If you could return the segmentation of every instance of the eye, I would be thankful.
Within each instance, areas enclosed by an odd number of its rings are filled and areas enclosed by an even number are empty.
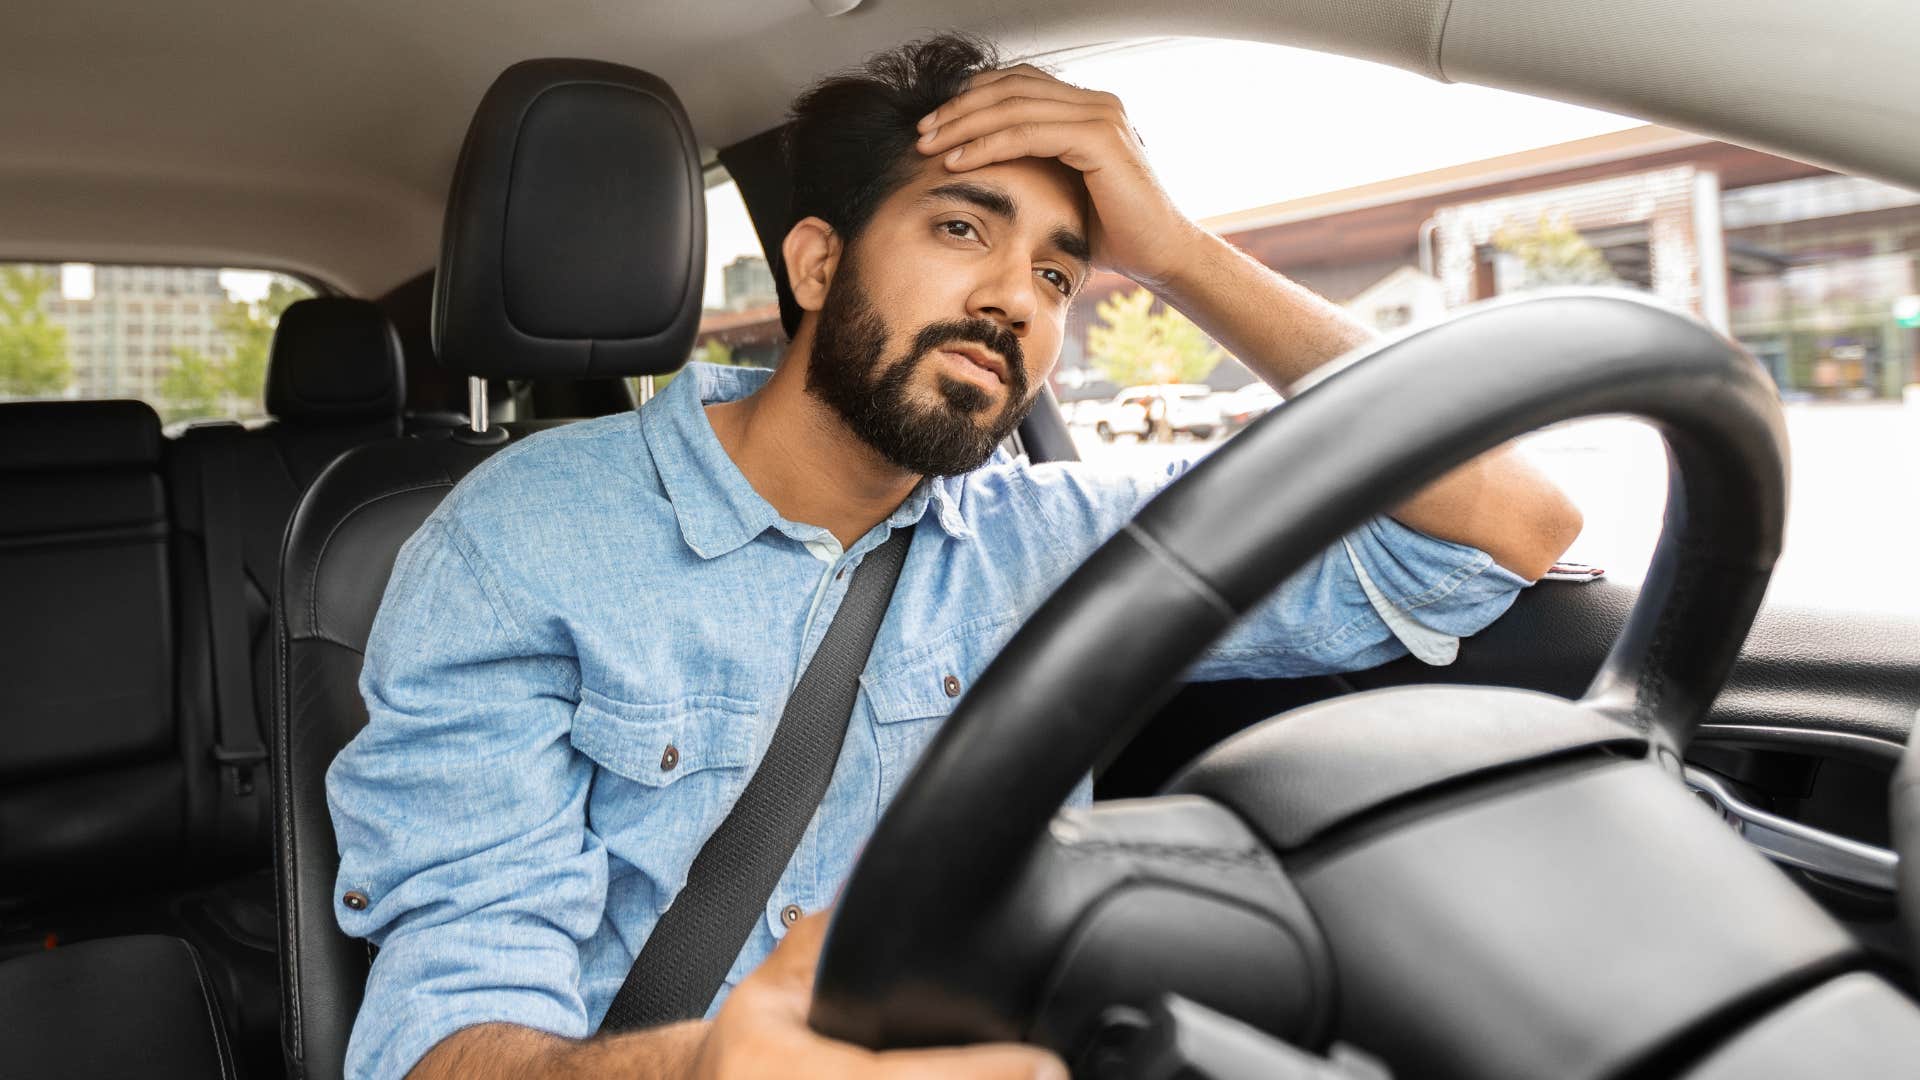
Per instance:
[[[939,223],[939,227],[946,231],[948,235],[958,238],[966,238],[965,232],[953,232],[953,227],[957,226],[963,230],[975,230],[974,224],[963,219],[954,219]]]
[[[1058,290],[1064,295],[1070,296],[1072,292],[1072,282],[1069,276],[1057,269],[1048,267],[1038,271],[1044,275],[1053,275],[1050,279]]]

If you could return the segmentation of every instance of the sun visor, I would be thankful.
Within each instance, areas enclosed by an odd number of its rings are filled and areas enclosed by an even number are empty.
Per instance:
[[[697,149],[690,123],[672,89],[654,75],[619,65],[588,60],[544,59],[517,63],[493,82],[471,121],[451,185],[436,277],[432,325],[435,350],[442,365],[467,375],[525,378],[574,378],[660,374],[676,370],[687,359],[700,320],[705,272],[705,202]]]

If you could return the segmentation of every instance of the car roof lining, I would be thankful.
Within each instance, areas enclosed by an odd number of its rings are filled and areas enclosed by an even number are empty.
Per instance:
[[[1501,87],[1635,116],[1855,173],[1920,188],[1920,79],[1899,26],[1901,0],[1612,0],[1295,0],[1282,4],[1235,0],[1172,7],[1149,0],[1074,0],[1010,8],[996,0],[879,0],[834,19],[803,5],[674,5],[671,34],[649,6],[566,0],[537,5],[484,5],[458,0],[347,0],[325,6],[119,3],[53,6],[14,26],[0,46],[0,132],[0,257],[266,266],[291,270],[364,296],[383,292],[433,261],[447,183],[469,115],[491,79],[512,62],[534,56],[583,56],[632,64],[664,77],[682,97],[707,154],[778,124],[792,95],[819,74],[939,27],[962,27],[996,39],[1009,57],[1050,58],[1146,38],[1193,36],[1269,41],[1386,63],[1437,79]],[[1252,114],[1291,107],[1285,103],[1240,102]]]

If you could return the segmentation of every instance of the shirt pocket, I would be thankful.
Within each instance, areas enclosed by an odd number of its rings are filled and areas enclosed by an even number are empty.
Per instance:
[[[625,861],[650,879],[656,908],[663,908],[685,883],[691,861],[747,785],[755,759],[759,709],[755,702],[718,695],[692,695],[656,702],[635,703],[615,700],[583,686],[570,733],[572,746],[596,765],[587,806],[587,823],[615,858]]]
[[[999,611],[970,618],[880,664],[872,665],[860,678],[870,706],[878,752],[880,806],[884,809],[960,700],[1022,622],[1018,613]]]

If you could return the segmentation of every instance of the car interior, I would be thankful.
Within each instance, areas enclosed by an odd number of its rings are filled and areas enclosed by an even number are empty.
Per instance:
[[[1055,1048],[1081,1076],[1893,1076],[1920,1060],[1918,864],[1920,765],[1906,752],[1920,705],[1920,612],[1905,616],[1762,603],[1792,498],[1778,395],[1749,355],[1692,319],[1622,295],[1566,295],[1480,306],[1334,363],[1171,487],[1064,585],[966,695],[868,845],[835,913],[810,1016],[815,1030],[876,1048],[1022,1039]],[[561,424],[645,407],[634,391],[686,362],[701,318],[710,181],[736,182],[776,277],[788,213],[778,135],[787,101],[809,80],[936,28],[969,29],[1041,64],[1140,37],[1232,37],[1306,47],[1651,119],[1909,187],[1920,186],[1920,78],[1876,0],[1583,4],[1568,0],[1302,0],[1284,5],[1071,0],[1040,10],[964,1],[621,7],[574,1],[503,9],[448,0],[293,9],[189,2],[36,11],[0,47],[0,258],[275,268],[315,287],[279,319],[268,361],[265,422],[199,422],[173,432],[140,400],[0,402],[0,576],[8,601],[0,689],[0,1060],[31,1076],[338,1077],[372,952],[332,919],[337,855],[323,787],[328,763],[368,718],[356,683],[395,552],[462,477],[502,447]],[[1180,674],[1238,615],[1350,528],[1471,456],[1544,425],[1593,414],[1642,417],[1667,439],[1672,473],[1663,536],[1645,583],[1542,580],[1443,668],[1408,659],[1338,677],[1184,683]],[[1011,442],[1033,462],[1077,456],[1056,402],[1046,393]],[[1055,813],[1078,777],[1092,771],[1095,809]],[[1501,361],[1536,359],[1522,383],[1498,379]],[[1159,613],[1148,628],[1124,615],[1146,596]],[[1010,752],[1041,729],[1054,753]]]

